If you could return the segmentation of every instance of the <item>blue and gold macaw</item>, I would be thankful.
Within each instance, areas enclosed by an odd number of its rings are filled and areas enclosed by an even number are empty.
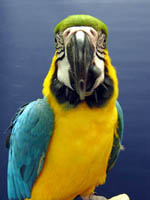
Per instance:
[[[94,194],[95,187],[105,183],[107,173],[115,163],[119,153],[122,140],[123,130],[123,115],[122,110],[117,100],[118,96],[118,82],[115,69],[111,63],[107,48],[107,41],[108,33],[106,25],[101,21],[89,15],[74,15],[68,17],[59,23],[54,29],[56,51],[49,71],[44,81],[43,88],[43,99],[39,99],[21,107],[13,119],[10,127],[11,133],[9,140],[8,185],[8,194],[9,200],[21,200],[25,199],[36,200],[72,200],[79,195],[85,200],[89,200],[102,199]]]

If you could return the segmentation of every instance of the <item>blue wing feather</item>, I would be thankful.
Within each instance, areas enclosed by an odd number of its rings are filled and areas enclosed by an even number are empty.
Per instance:
[[[121,107],[118,101],[116,101],[116,106],[118,113],[118,123],[117,130],[115,130],[116,132],[116,134],[114,134],[114,138],[113,145],[110,157],[108,164],[108,166],[107,171],[111,171],[110,170],[114,165],[117,159],[120,152],[120,147],[122,143],[123,133],[124,129],[124,125],[123,112]]]
[[[118,113],[118,125],[117,132],[119,136],[120,140],[120,143],[122,143],[123,136],[124,126],[124,124],[123,111],[121,107],[121,106],[117,100],[116,105]]]
[[[32,187],[43,166],[45,156],[53,129],[54,121],[54,116],[52,111],[49,105],[45,99],[38,99],[23,107],[17,113],[12,123],[12,130],[9,143],[9,150],[8,173],[8,194],[9,200],[21,200],[26,198],[30,198],[31,192]]]

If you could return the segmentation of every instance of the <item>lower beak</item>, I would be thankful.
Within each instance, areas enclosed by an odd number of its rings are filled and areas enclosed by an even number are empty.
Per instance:
[[[84,100],[86,95],[87,80],[88,76],[89,68],[94,65],[93,64],[94,51],[94,47],[90,40],[88,36],[85,32],[81,31],[76,31],[71,37],[67,45],[67,56],[71,67],[70,72],[70,78],[72,82],[73,87],[76,91],[80,97],[81,100]]]

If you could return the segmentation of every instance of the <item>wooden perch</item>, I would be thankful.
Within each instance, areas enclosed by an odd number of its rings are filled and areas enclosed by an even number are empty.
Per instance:
[[[130,200],[127,194],[123,194],[116,196],[109,199],[110,200]]]
[[[89,197],[85,198],[81,198],[84,200],[130,200],[130,199],[127,194],[120,194],[122,195],[118,195],[109,199],[108,199],[103,196],[92,195],[89,199]]]

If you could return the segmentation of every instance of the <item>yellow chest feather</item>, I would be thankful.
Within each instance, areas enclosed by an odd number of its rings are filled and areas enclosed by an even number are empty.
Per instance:
[[[115,69],[112,65],[107,50],[105,50],[105,58],[109,76],[113,79],[114,87],[114,93],[107,105],[102,108],[94,108],[90,109],[84,102],[74,109],[64,109],[64,107],[58,104],[50,89],[51,80],[56,68],[55,64],[57,55],[55,54],[49,71],[44,81],[43,95],[47,98],[49,103],[54,112],[55,118],[55,124],[53,133],[50,142],[47,154],[45,159],[43,168],[33,187],[32,191],[31,200],[73,200],[78,194],[84,195],[88,194],[94,190],[96,186],[105,182],[108,162],[112,147],[114,130],[116,126],[117,118],[117,111],[115,105],[116,100],[118,96],[118,83]]]
[[[42,171],[33,188],[32,193],[32,200],[65,200],[72,199],[79,194],[83,194],[87,191],[105,182],[108,161],[112,147],[114,130],[117,119],[117,112],[115,107],[111,108],[111,110],[105,108],[101,109],[96,108],[90,109],[83,103],[75,109],[57,109],[57,106],[55,106],[56,110],[54,110],[55,116],[55,124],[53,134],[51,139],[46,157]]]

